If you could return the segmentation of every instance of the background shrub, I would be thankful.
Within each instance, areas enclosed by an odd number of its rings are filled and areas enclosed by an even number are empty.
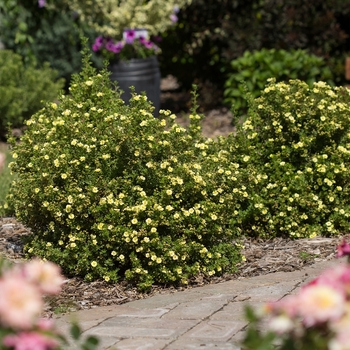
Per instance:
[[[9,122],[13,127],[19,127],[23,126],[23,122],[36,112],[43,106],[42,100],[53,101],[58,95],[59,90],[63,88],[64,83],[63,79],[57,79],[57,72],[49,67],[49,64],[44,64],[41,68],[32,63],[25,66],[20,55],[16,54],[9,50],[0,50],[0,138],[4,137],[7,131],[7,126]]]
[[[193,0],[190,6],[179,13],[179,21],[176,27],[166,33],[162,43],[161,70],[164,75],[171,74],[176,76],[184,89],[190,89],[193,82],[210,87],[215,96],[217,103],[222,101],[224,80],[226,80],[231,61],[240,57],[247,51],[266,49],[276,49],[293,50],[302,49],[325,59],[334,74],[334,80],[338,86],[345,83],[344,68],[345,56],[350,49],[349,26],[350,5],[349,1],[336,0],[318,0],[306,2],[302,0],[288,0],[284,1],[276,0],[238,0],[234,1],[224,0]],[[218,96],[217,91],[222,91]]]
[[[91,44],[97,35],[93,29],[81,20],[77,14],[71,11],[64,1],[59,0],[55,1],[55,8],[47,7],[39,7],[37,1],[23,1],[19,2],[15,0],[4,0],[0,5],[0,24],[1,40],[7,49],[11,50],[22,56],[25,64],[32,62],[36,62],[41,65],[44,62],[49,62],[50,66],[58,72],[58,77],[64,77],[67,89],[72,74],[80,71],[81,67],[81,36],[88,37]],[[96,66],[102,68],[102,59],[93,53],[92,60]]]
[[[349,124],[350,100],[348,89],[332,87],[323,82],[316,82],[310,87],[304,82],[292,79],[289,83],[277,82],[271,78],[260,97],[251,101],[250,115],[236,135],[230,135],[221,147],[238,156],[237,161],[242,168],[246,168],[254,179],[247,190],[249,195],[249,206],[244,210],[242,231],[248,234],[267,238],[279,235],[294,237],[313,237],[321,234],[332,235],[350,230],[349,218],[350,212],[349,190],[350,134]]]
[[[59,264],[67,274],[82,275],[88,280],[103,278],[107,281],[115,281],[122,278],[138,283],[140,288],[148,288],[155,282],[160,283],[177,282],[186,283],[190,277],[198,273],[211,275],[234,270],[236,263],[240,261],[239,246],[232,242],[240,232],[229,225],[228,218],[236,199],[239,207],[240,192],[232,193],[227,190],[226,177],[234,177],[229,181],[242,181],[246,178],[227,157],[227,152],[216,153],[215,141],[201,137],[200,118],[193,110],[188,131],[173,122],[174,116],[168,111],[161,110],[159,119],[152,116],[153,108],[144,96],[134,94],[127,107],[120,98],[120,93],[111,88],[107,71],[97,74],[85,58],[85,65],[81,74],[74,77],[68,96],[61,95],[59,104],[49,103],[27,122],[27,129],[19,144],[12,140],[14,151],[11,169],[18,176],[12,187],[9,199],[15,209],[17,217],[36,232],[28,241],[26,250],[29,254],[44,257]],[[220,164],[225,162],[231,165],[224,169]]]
[[[227,74],[228,78],[225,83],[224,98],[224,102],[233,107],[237,117],[246,114],[248,105],[245,98],[246,94],[246,90],[251,93],[253,97],[258,97],[266,84],[267,79],[273,77],[278,81],[288,81],[291,79],[300,79],[310,85],[318,80],[325,81],[334,86],[331,72],[322,58],[309,54],[303,50],[293,50],[289,51],[270,49],[263,49],[259,51],[250,52],[246,51],[243,56],[231,61],[231,67]]]

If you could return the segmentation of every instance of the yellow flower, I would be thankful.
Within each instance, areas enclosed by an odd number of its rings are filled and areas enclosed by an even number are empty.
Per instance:
[[[64,179],[68,178],[67,177],[67,174],[63,173],[62,175],[61,173],[61,178]]]
[[[135,218],[131,220],[132,225],[133,224],[137,224],[138,220]]]
[[[97,187],[93,187],[92,191],[93,193],[97,193],[98,192],[98,188]]]
[[[92,261],[91,264],[92,267],[96,267],[97,266],[97,262],[96,261]]]
[[[148,218],[146,220],[146,224],[149,225],[152,221],[152,219]]]
[[[112,251],[111,254],[112,256],[116,256],[117,253],[114,251]]]

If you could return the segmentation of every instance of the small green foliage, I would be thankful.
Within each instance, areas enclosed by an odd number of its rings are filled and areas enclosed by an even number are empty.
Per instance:
[[[247,177],[239,172],[236,164],[230,161],[228,152],[222,151],[216,142],[202,137],[199,123],[202,117],[193,109],[191,116],[191,124],[187,130],[174,122],[175,115],[161,109],[159,119],[152,116],[153,107],[144,96],[133,93],[129,104],[125,105],[120,98],[120,92],[112,89],[107,71],[96,72],[85,55],[83,72],[73,77],[69,96],[61,95],[58,103],[47,103],[44,108],[27,120],[27,129],[19,144],[11,140],[14,148],[12,170],[18,176],[11,189],[12,202],[16,211],[16,216],[36,232],[28,240],[25,251],[30,255],[37,255],[58,263],[67,274],[84,276],[86,280],[102,279],[113,282],[123,278],[137,283],[140,288],[147,289],[154,283],[187,283],[190,277],[200,272],[210,275],[233,271],[240,260],[239,247],[232,242],[240,232],[230,222],[231,209],[239,210],[241,190],[231,193],[231,183]]]
[[[261,49],[263,50],[250,52],[246,51],[243,56],[231,61],[231,71],[229,71],[224,93],[226,103],[232,105],[238,117],[242,115],[246,114],[248,106],[246,99],[246,90],[252,93],[253,97],[259,97],[265,85],[268,78],[274,77],[278,81],[288,81],[291,79],[298,79],[304,81],[310,85],[317,80],[322,80],[331,83],[332,75],[329,69],[322,58],[309,54],[303,50],[293,50],[289,51],[272,49]]]
[[[314,254],[303,251],[300,251],[299,254],[300,259],[305,262],[309,261],[315,258],[315,255]]]
[[[321,234],[332,235],[349,231],[350,201],[350,174],[348,170],[350,165],[350,126],[349,122],[350,104],[350,97],[347,89],[337,87],[333,88],[323,82],[316,82],[310,88],[304,81],[292,80],[288,83],[276,83],[275,79],[271,79],[263,90],[260,97],[253,101],[249,117],[238,131],[236,136],[230,135],[222,147],[229,150],[237,158],[241,168],[246,168],[253,179],[248,187],[249,205],[242,214],[244,232],[250,235],[268,238],[278,235],[283,235],[296,238],[301,237],[313,237]]]
[[[38,67],[33,64],[23,65],[22,57],[8,50],[0,50],[0,138],[5,136],[9,123],[13,127],[22,127],[24,121],[28,119],[31,115],[43,107],[42,100],[53,101],[58,95],[59,90],[63,88],[63,79],[57,80],[57,73],[50,68],[48,64],[44,64],[42,67]]]

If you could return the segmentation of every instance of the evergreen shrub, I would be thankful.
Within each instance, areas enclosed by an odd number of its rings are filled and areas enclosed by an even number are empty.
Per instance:
[[[225,83],[224,100],[227,104],[233,106],[237,116],[240,116],[247,113],[248,105],[245,97],[247,89],[254,97],[260,96],[260,93],[264,88],[267,79],[273,77],[278,81],[288,81],[291,79],[298,79],[304,81],[310,85],[319,80],[325,81],[334,86],[331,71],[327,66],[323,58],[310,54],[306,51],[302,50],[290,50],[292,51],[269,49],[262,49],[262,50],[250,52],[246,51],[243,56],[231,61],[231,67],[227,75],[227,79]]]
[[[330,86],[323,82],[315,82],[311,87],[298,80],[292,80],[287,83],[281,82],[277,83],[275,79],[270,79],[259,98],[250,100],[251,105],[249,117],[239,129],[236,136],[231,134],[220,147],[236,156],[241,168],[247,168],[254,179],[248,188],[249,204],[243,215],[242,228],[243,232],[248,235],[268,238],[280,235],[296,238],[311,237],[322,234],[331,235],[350,231],[350,175],[349,171],[350,163],[350,98],[348,89]]]
[[[174,122],[175,115],[161,109],[159,119],[152,116],[153,107],[144,95],[133,94],[129,105],[125,105],[118,90],[112,89],[107,70],[97,73],[85,55],[82,73],[73,77],[69,95],[61,95],[58,103],[48,103],[27,122],[27,129],[19,144],[12,140],[14,160],[10,167],[17,176],[8,198],[18,218],[33,231],[24,250],[31,256],[39,256],[59,264],[66,274],[83,276],[86,280],[101,279],[114,282],[121,278],[137,283],[140,289],[147,289],[154,283],[187,283],[190,277],[200,273],[211,275],[234,271],[240,260],[239,231],[229,223],[230,212],[243,204],[246,174],[240,172],[237,164],[231,162],[228,152],[218,150],[216,142],[201,136],[200,117],[193,108],[190,127],[186,130]],[[239,191],[230,191],[233,182],[239,184]]]
[[[43,105],[41,100],[53,101],[58,95],[64,84],[63,79],[57,79],[57,72],[50,68],[49,64],[45,64],[41,67],[31,64],[25,66],[21,56],[9,50],[0,50],[0,137],[4,137],[7,131],[7,126],[9,123],[13,127],[22,127],[25,120],[29,119],[31,115],[38,111]]]

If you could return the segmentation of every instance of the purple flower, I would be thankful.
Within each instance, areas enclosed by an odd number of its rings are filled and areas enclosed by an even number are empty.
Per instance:
[[[162,40],[161,36],[153,36],[152,35],[151,40],[157,42],[161,42]]]
[[[135,30],[134,30],[130,29],[132,30],[128,30],[124,33],[126,33],[125,39],[127,44],[132,44],[136,36]]]
[[[173,8],[174,13],[178,13],[180,10],[179,6],[175,5]]]
[[[175,13],[174,13],[170,15],[170,18],[173,23],[176,23],[178,20],[178,18]]]
[[[155,45],[149,40],[145,40],[143,43],[144,45],[147,49],[151,49],[154,48]]]
[[[100,36],[96,38],[94,44],[92,46],[92,50],[95,51],[95,52],[100,50],[103,44],[103,38],[104,37]]]
[[[46,3],[46,0],[38,0],[38,5],[40,8],[45,7]]]
[[[105,45],[106,50],[107,50],[116,54],[120,53],[120,52],[124,46],[123,42],[121,41],[115,43],[110,39],[109,41],[108,39]]]

